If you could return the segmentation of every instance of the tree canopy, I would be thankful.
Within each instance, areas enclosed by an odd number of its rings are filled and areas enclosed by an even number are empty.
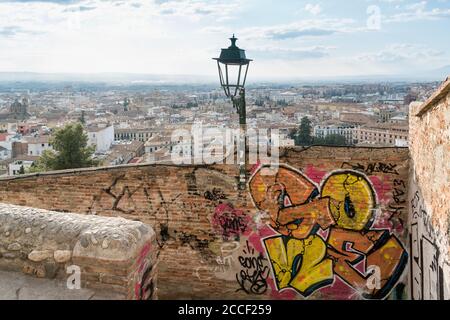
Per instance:
[[[36,163],[30,168],[30,172],[35,172],[53,170],[59,170],[79,168],[90,167],[98,165],[98,161],[92,159],[95,150],[95,146],[88,146],[88,135],[83,131],[83,127],[80,123],[67,125],[63,128],[56,130],[50,142],[54,150],[48,150],[44,151]]]
[[[345,136],[338,134],[332,134],[327,136],[323,138],[314,137],[314,144],[318,145],[335,146],[346,146],[347,144]]]
[[[312,129],[311,126],[311,122],[307,117],[303,117],[300,124],[299,129],[295,132],[293,133],[293,137],[295,141],[295,145],[310,145],[313,143],[313,139],[311,133]]]

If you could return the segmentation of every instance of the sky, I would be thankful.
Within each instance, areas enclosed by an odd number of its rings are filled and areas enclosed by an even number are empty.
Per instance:
[[[229,38],[234,33],[238,39],[237,45],[246,50],[247,56],[253,60],[248,79],[269,79],[400,74],[419,73],[450,65],[450,0],[320,0],[127,0],[0,0],[0,72],[81,73],[135,73],[216,76],[217,69],[212,57],[218,57],[221,48],[229,47]]]

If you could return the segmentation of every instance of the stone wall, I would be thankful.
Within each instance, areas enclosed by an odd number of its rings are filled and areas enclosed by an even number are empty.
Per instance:
[[[159,248],[158,293],[160,298],[317,299],[373,299],[384,298],[401,299],[407,297],[407,209],[408,149],[389,148],[311,147],[306,149],[295,148],[280,150],[280,167],[275,171],[263,165],[248,167],[249,183],[246,190],[240,191],[237,185],[239,171],[237,166],[221,164],[206,166],[140,165],[58,172],[0,179],[0,202],[31,206],[59,211],[72,211],[88,215],[119,216],[149,224],[155,229]]]
[[[67,280],[66,290],[61,290],[62,295],[74,289],[91,289],[98,298],[129,299],[156,299],[156,276],[157,264],[156,237],[154,231],[148,226],[140,222],[130,221],[123,218],[110,218],[69,213],[63,213],[6,204],[0,204],[0,271],[21,272],[38,278]],[[2,283],[2,287],[8,287],[8,283]]]
[[[422,104],[413,102],[410,107],[410,142],[411,164],[409,202],[410,207],[411,239],[411,298],[416,299],[450,299],[450,258],[449,254],[450,220],[450,79],[447,79],[428,101]]]

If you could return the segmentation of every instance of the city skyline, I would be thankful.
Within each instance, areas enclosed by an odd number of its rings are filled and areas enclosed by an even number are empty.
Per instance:
[[[443,68],[450,65],[450,44],[443,40],[450,25],[450,0],[419,1],[397,0],[374,0],[337,2],[327,1],[281,1],[275,5],[269,1],[175,0],[130,1],[104,0],[0,0],[0,46],[5,49],[0,53],[0,72],[75,73],[82,74],[111,73],[178,75],[196,75],[212,79],[218,72],[211,58],[217,56],[222,48],[228,46],[228,39],[234,32],[239,39],[237,44],[247,51],[247,55],[255,60],[252,65],[249,81],[306,78],[381,76],[404,76],[426,73]]]

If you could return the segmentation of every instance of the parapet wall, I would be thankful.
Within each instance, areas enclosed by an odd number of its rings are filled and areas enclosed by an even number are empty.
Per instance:
[[[411,297],[416,300],[423,299],[434,299],[450,300],[450,294],[450,79],[446,80],[431,98],[423,104],[413,103],[410,107],[410,136],[415,138],[410,139],[410,151],[411,155],[409,205],[411,230],[410,234],[411,240]]]
[[[0,271],[18,271],[39,278],[68,280],[67,290],[85,288],[100,292],[100,296],[109,297],[116,299],[156,299],[156,262],[157,254],[155,233],[150,227],[140,222],[130,221],[123,218],[113,218],[57,212],[5,204],[0,204]]]
[[[0,180],[0,202],[100,216],[119,216],[149,224],[155,229],[160,251],[158,273],[158,293],[160,298],[239,299],[403,299],[408,297],[407,282],[408,241],[407,220],[408,149],[398,148],[311,147],[306,149],[296,148],[280,150],[279,170],[270,177],[271,169],[260,165],[248,168],[249,182],[246,190],[240,191],[237,185],[239,173],[238,166],[221,164],[206,166],[141,165],[70,171],[10,178]]]

